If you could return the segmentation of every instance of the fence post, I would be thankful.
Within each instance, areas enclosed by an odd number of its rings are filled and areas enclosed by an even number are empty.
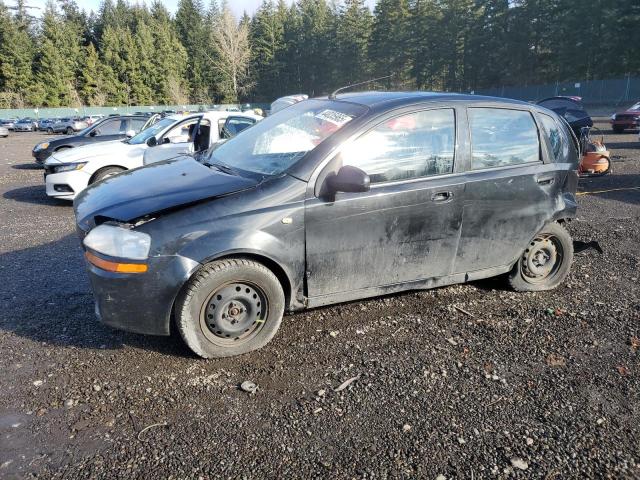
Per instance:
[[[630,73],[627,73],[627,81],[625,95],[625,100],[627,101],[629,100],[630,82]]]

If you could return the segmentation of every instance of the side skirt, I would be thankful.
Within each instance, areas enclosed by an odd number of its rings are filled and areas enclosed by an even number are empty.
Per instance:
[[[307,308],[313,308],[333,304],[347,302],[355,300],[381,296],[411,290],[421,290],[435,288],[454,284],[458,284],[496,276],[509,272],[512,268],[513,264],[507,265],[480,270],[441,277],[424,279],[408,282],[367,288],[351,291],[313,297],[309,297],[307,301]]]

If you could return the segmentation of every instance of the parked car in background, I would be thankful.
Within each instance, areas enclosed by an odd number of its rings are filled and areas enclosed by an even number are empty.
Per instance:
[[[587,113],[580,97],[560,96],[547,98],[536,103],[553,111],[567,121],[571,127],[576,137],[581,138],[582,129],[586,127],[593,127],[593,121],[589,114]]]
[[[131,138],[121,141],[106,142],[95,145],[85,145],[69,150],[57,151],[45,160],[45,179],[47,196],[70,200],[89,185],[124,171],[142,166],[145,161],[151,163],[170,158],[183,153],[194,153],[206,150],[215,142],[219,140],[219,124],[221,115],[230,116],[230,112],[207,112],[189,115],[175,115],[163,118]],[[154,155],[145,158],[146,151],[154,149]]]
[[[14,125],[14,131],[37,131],[38,127],[38,121],[32,118],[24,118],[17,121]]]
[[[0,125],[0,137],[5,138],[9,136],[9,130],[5,127]]]
[[[87,123],[78,117],[72,118],[68,117],[66,118],[62,118],[47,129],[47,133],[65,133],[71,135],[76,132],[83,130],[88,127]]]
[[[245,112],[215,111],[216,110],[182,117],[182,121],[165,134],[158,137],[150,137],[147,141],[149,146],[154,148],[147,149],[144,153],[143,161],[145,165],[172,158],[179,155],[203,152],[219,141],[233,137],[243,130],[255,124],[263,118],[252,111]]]
[[[145,128],[153,124],[160,117],[151,117],[144,115],[127,115],[123,116],[108,117],[101,120],[74,135],[58,137],[38,143],[32,150],[32,154],[37,164],[42,164],[51,154],[68,149],[79,147],[83,145],[124,139],[128,137],[132,137]]]
[[[108,325],[133,332],[167,336],[174,327],[194,353],[207,358],[242,354],[266,345],[278,331],[284,310],[298,310],[413,289],[430,288],[506,274],[514,291],[540,291],[558,287],[568,275],[573,257],[573,243],[562,223],[575,215],[578,156],[567,124],[552,111],[518,101],[476,96],[414,92],[364,92],[303,101],[281,110],[214,149],[200,163],[188,156],[123,173],[84,190],[74,202],[77,228],[83,242],[98,317]]]
[[[90,126],[97,122],[103,118],[104,118],[104,115],[92,115],[88,116],[82,117],[81,121],[85,122]]]
[[[19,120],[16,119],[4,119],[6,120],[2,120],[1,125],[11,131],[14,130],[15,123]]]
[[[298,94],[294,95],[290,95],[278,98],[273,102],[271,103],[270,110],[269,114],[273,114],[282,109],[297,103],[304,100],[308,99],[308,95],[304,94]]]
[[[610,122],[614,132],[621,133],[629,129],[638,129],[638,125],[640,124],[640,101],[623,111],[617,112],[611,116]]]
[[[41,119],[39,123],[39,128],[37,128],[41,131],[49,131],[49,127],[54,127],[52,126],[61,120],[58,118],[49,118],[47,119]],[[53,133],[52,131],[49,133]]]

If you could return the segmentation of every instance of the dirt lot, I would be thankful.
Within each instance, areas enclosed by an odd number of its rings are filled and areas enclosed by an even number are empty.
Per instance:
[[[640,478],[640,246],[640,145],[635,134],[606,135],[614,154],[614,174],[581,182],[579,217],[570,227],[579,248],[601,246],[579,252],[567,283],[554,292],[514,294],[494,280],[324,308],[286,317],[277,338],[263,350],[237,358],[207,361],[196,359],[177,338],[155,338],[117,332],[96,322],[70,205],[46,199],[40,170],[32,165],[30,149],[43,134],[14,134],[0,141],[0,478],[303,478],[314,477],[347,478],[397,477],[414,478]],[[252,396],[237,389],[244,379],[257,383],[260,389]],[[358,379],[340,393],[333,390],[352,376]]]

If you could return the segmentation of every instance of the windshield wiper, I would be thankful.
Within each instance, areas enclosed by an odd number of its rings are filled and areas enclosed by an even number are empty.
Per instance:
[[[206,166],[216,168],[224,173],[226,173],[232,175],[238,175],[237,171],[231,167],[227,165],[218,163],[211,163],[207,162],[203,164]]]

